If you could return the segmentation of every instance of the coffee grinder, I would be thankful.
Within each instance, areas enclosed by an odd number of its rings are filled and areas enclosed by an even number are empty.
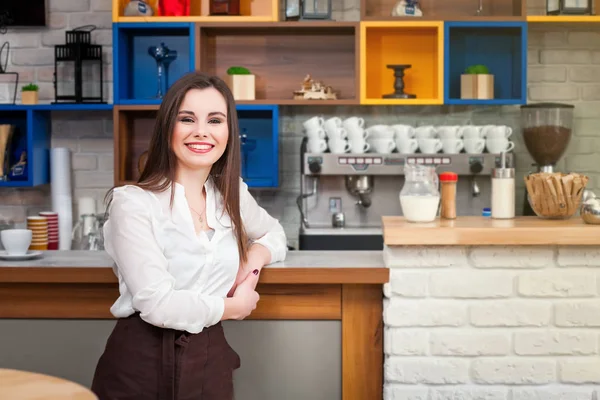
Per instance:
[[[564,154],[572,136],[574,106],[569,104],[551,103],[538,103],[521,106],[522,130],[525,145],[534,162],[533,166],[537,167],[537,172],[555,173],[556,164]],[[528,216],[536,216],[529,203],[525,192],[523,215]]]

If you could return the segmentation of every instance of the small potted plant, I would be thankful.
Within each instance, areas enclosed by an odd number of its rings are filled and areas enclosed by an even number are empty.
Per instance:
[[[483,65],[472,65],[467,67],[465,71],[461,76],[461,99],[494,99],[494,75],[490,74],[487,66]]]
[[[39,88],[36,84],[31,83],[22,87],[22,104],[38,104],[39,96],[38,92]]]
[[[233,94],[235,100],[255,100],[255,75],[250,72],[247,68],[238,66],[232,66],[227,71],[226,82]]]

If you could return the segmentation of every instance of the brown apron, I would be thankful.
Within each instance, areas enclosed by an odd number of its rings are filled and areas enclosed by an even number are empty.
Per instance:
[[[240,367],[240,358],[227,342],[220,322],[196,334],[170,329],[163,329],[144,322],[137,313],[127,318],[119,319],[107,342],[106,348],[97,365],[91,389],[98,396],[99,400],[233,400],[233,371]]]

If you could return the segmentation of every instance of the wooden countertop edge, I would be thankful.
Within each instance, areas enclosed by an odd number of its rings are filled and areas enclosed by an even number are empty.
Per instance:
[[[384,243],[388,246],[458,246],[462,245],[469,246],[499,246],[510,245],[521,246],[525,245],[538,246],[595,246],[600,245],[600,235],[590,232],[584,232],[578,227],[563,227],[558,230],[526,227],[492,228],[466,227],[430,230],[424,236],[424,230],[418,233],[414,230],[400,230],[392,227],[383,229]]]
[[[541,246],[600,246],[600,225],[587,225],[578,217],[562,220],[543,219],[536,217],[519,217],[507,220],[494,220],[489,218],[470,216],[460,217],[455,220],[444,220],[438,219],[430,223],[409,223],[403,217],[391,216],[383,216],[382,221],[384,243],[388,246],[487,246],[520,245]]]
[[[262,270],[259,282],[263,284],[381,284],[389,282],[389,269],[384,267],[380,268],[341,268],[313,267],[309,268],[295,267],[277,268],[269,267]],[[98,284],[117,284],[117,279],[111,267],[0,267],[0,284],[9,283],[45,283],[56,284],[65,283]]]

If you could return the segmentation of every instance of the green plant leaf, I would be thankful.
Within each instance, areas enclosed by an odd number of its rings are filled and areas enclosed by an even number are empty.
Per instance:
[[[25,85],[22,87],[22,91],[38,91],[39,89],[38,85],[31,83],[27,85]]]
[[[227,74],[230,75],[250,75],[251,73],[247,68],[239,66],[233,66],[229,68],[228,67]]]

